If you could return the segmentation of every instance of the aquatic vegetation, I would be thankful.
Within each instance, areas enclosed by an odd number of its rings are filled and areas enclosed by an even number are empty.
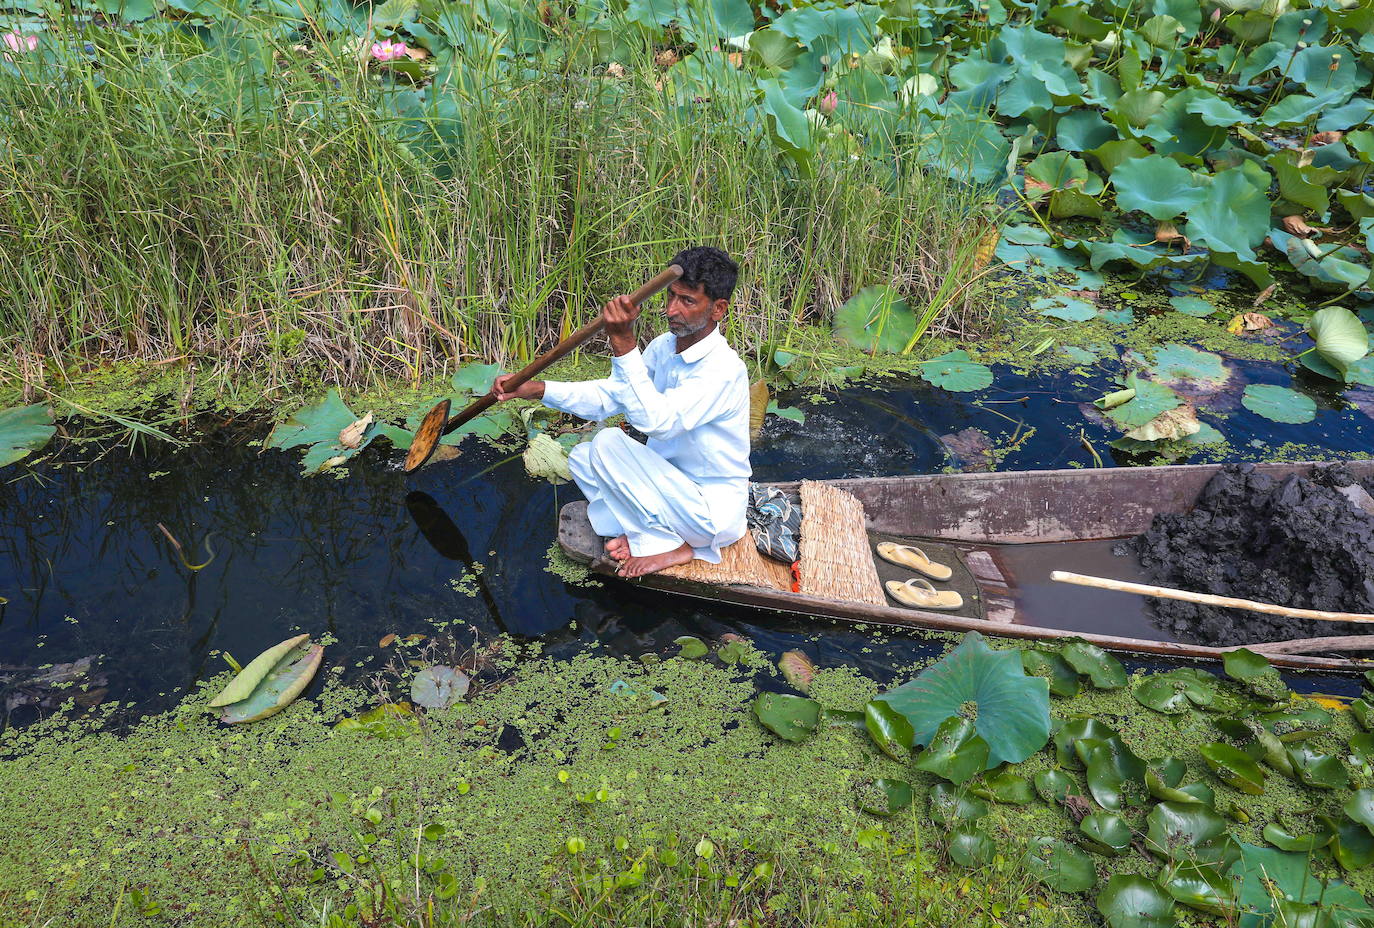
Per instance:
[[[1287,423],[1298,424],[1311,421],[1316,416],[1316,404],[1310,397],[1289,388],[1270,384],[1248,384],[1242,395],[1242,404],[1248,409],[1271,420]]]
[[[322,661],[323,645],[308,643],[309,635],[302,634],[282,642],[263,652],[236,674],[218,695],[209,701],[208,707],[221,709],[219,715],[222,721],[229,723],[252,722],[272,716],[288,706],[301,694],[313,678]]]
[[[0,411],[0,468],[13,463],[42,448],[56,432],[51,409],[42,403],[28,406]]]

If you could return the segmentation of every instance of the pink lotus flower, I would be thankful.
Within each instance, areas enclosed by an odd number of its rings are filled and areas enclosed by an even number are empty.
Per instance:
[[[35,50],[39,41],[37,35],[23,36],[17,29],[3,34],[4,44],[12,51],[16,52],[31,51]],[[7,54],[4,60],[11,60]]]
[[[385,40],[371,45],[371,53],[374,59],[383,62],[396,60],[407,56],[408,49],[404,42],[394,42]]]
[[[817,104],[817,108],[820,113],[827,116],[831,115],[836,111],[838,104],[838,96],[836,91],[832,90],[823,96]]]

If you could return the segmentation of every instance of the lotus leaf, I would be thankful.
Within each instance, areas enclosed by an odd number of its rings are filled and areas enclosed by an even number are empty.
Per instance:
[[[1108,411],[1108,416],[1121,425],[1127,428],[1139,428],[1154,420],[1162,414],[1178,407],[1182,403],[1177,395],[1168,387],[1156,382],[1139,379],[1133,371],[1127,378],[1127,388],[1136,390],[1135,396],[1128,401]],[[1126,679],[1122,671],[1120,685],[1124,685]]]
[[[233,724],[254,721],[274,715],[294,701],[312,680],[322,660],[323,645],[308,645],[308,635],[301,635],[272,647],[249,663],[209,705],[221,707],[220,717],[224,722]]]
[[[1216,306],[1204,299],[1193,296],[1175,296],[1170,299],[1171,306],[1176,310],[1187,315],[1197,317],[1205,317],[1212,314],[1217,310]]]
[[[37,404],[0,411],[0,468],[13,463],[44,446],[56,431],[51,410],[42,404]]]
[[[1086,778],[1090,793],[1099,806],[1119,812],[1125,805],[1138,805],[1146,796],[1145,778],[1146,764],[1117,735],[1105,739],[1079,739],[1075,744],[1075,748],[1086,765]]]
[[[675,639],[674,643],[678,645],[680,649],[677,656],[688,659],[694,659],[706,656],[709,652],[707,645],[699,638],[692,636],[682,636]]]
[[[1272,669],[1269,660],[1262,655],[1244,648],[1237,648],[1226,651],[1223,655],[1223,663],[1225,674],[1241,682],[1247,682],[1256,679]]]
[[[1343,815],[1338,819],[1323,817],[1323,824],[1334,835],[1329,845],[1332,855],[1343,869],[1350,871],[1362,869],[1374,863],[1374,836],[1366,826]]]
[[[996,846],[992,839],[973,824],[963,824],[954,828],[949,834],[947,850],[952,861],[961,867],[972,869],[989,864],[996,852]]]
[[[1241,928],[1257,928],[1271,923],[1276,898],[1302,904],[1318,902],[1335,918],[1337,924],[1346,924],[1374,916],[1374,912],[1352,888],[1338,880],[1321,880],[1311,872],[1309,856],[1240,843],[1241,856],[1226,874],[1239,882],[1238,899],[1243,914],[1240,921]]]
[[[1188,222],[1184,232],[1192,241],[1206,244],[1214,253],[1229,254],[1247,262],[1257,261],[1253,248],[1263,242],[1269,226],[1270,206],[1268,195],[1270,180],[1267,171],[1252,162],[1243,162],[1241,166],[1227,169],[1211,177],[1200,203],[1187,208]]]
[[[1081,739],[1104,740],[1118,734],[1115,730],[1094,718],[1088,717],[1080,717],[1068,721],[1058,728],[1054,735],[1055,752],[1059,765],[1079,770],[1085,766],[1080,759],[1075,743]]]
[[[1146,442],[1181,440],[1201,432],[1203,426],[1197,419],[1195,410],[1190,405],[1182,405],[1163,413],[1144,425],[1127,431],[1123,440]]]
[[[1308,331],[1315,342],[1315,350],[1320,356],[1341,373],[1341,379],[1345,379],[1345,374],[1350,365],[1366,356],[1369,350],[1368,334],[1361,320],[1353,313],[1343,307],[1331,306],[1317,310],[1309,320]]]
[[[568,462],[569,458],[568,451],[556,440],[539,431],[531,437],[522,457],[527,472],[531,477],[548,480],[551,484],[558,485],[571,481],[572,477]]]
[[[993,376],[991,370],[984,365],[970,360],[966,351],[956,350],[936,357],[920,364],[921,376],[931,384],[942,389],[957,392],[965,392],[983,389],[992,384]]]
[[[1348,749],[1352,757],[1367,766],[1374,762],[1374,736],[1367,732],[1358,732],[1352,735],[1348,743]],[[1371,775],[1374,775],[1374,770],[1371,770]]]
[[[381,431],[375,424],[368,428],[358,440],[355,447],[345,447],[340,440],[340,433],[359,419],[341,400],[336,389],[331,388],[320,403],[300,409],[285,422],[276,426],[269,435],[263,447],[283,450],[304,445],[309,445],[302,462],[303,474],[312,474],[344,462],[358,453],[372,441]]]
[[[1077,848],[1058,839],[1047,837],[1039,837],[1031,840],[1020,864],[1033,876],[1053,889],[1063,892],[1082,892],[1092,887],[1096,881],[1096,872],[1091,858]]]
[[[1237,908],[1234,883],[1220,872],[1216,866],[1189,861],[1183,861],[1166,869],[1161,876],[1165,890],[1172,898],[1186,906],[1225,918],[1228,922],[1233,922]]]
[[[891,815],[909,806],[913,799],[913,792],[910,784],[902,780],[881,778],[869,783],[860,785],[858,796],[858,805],[866,812],[883,817]]]
[[[1038,309],[1041,315],[1049,316],[1071,322],[1085,321],[1098,317],[1097,308],[1092,304],[1076,298],[1062,296],[1050,298],[1040,298],[1032,302],[1032,308]]]
[[[434,666],[419,671],[412,682],[411,691],[411,699],[416,704],[429,709],[447,708],[465,697],[470,687],[470,679],[465,673],[455,668],[443,666]]]
[[[961,785],[986,768],[989,750],[987,742],[977,734],[974,722],[958,716],[950,716],[941,723],[927,747],[917,755],[914,764],[916,768],[938,775],[957,785]]]
[[[1023,805],[1034,801],[1035,795],[1029,780],[1007,769],[1003,769],[997,773],[985,777],[983,789],[974,788],[975,794],[1005,804]]]
[[[1105,811],[1086,815],[1079,824],[1081,837],[1091,850],[1109,856],[1116,856],[1126,851],[1131,846],[1132,836],[1130,828],[1124,819],[1118,813]]]
[[[850,297],[834,314],[834,331],[837,336],[852,346],[871,353],[877,352],[898,353],[904,350],[916,331],[917,320],[907,304],[893,288],[882,286],[869,286]]]
[[[930,817],[936,822],[947,826],[962,822],[973,822],[987,815],[991,809],[984,800],[947,783],[942,782],[934,785],[930,791]]]
[[[1113,409],[1133,399],[1136,395],[1136,391],[1133,387],[1111,392],[1093,401],[1094,406],[1103,410]]]
[[[785,740],[796,742],[803,741],[813,733],[819,724],[821,706],[816,701],[801,697],[771,693],[761,693],[753,704],[754,713],[763,725]]]
[[[970,631],[953,651],[921,673],[917,678],[880,697],[908,718],[915,732],[915,743],[929,744],[941,724],[950,716],[975,714],[975,729],[990,747],[987,766],[1022,761],[1045,745],[1049,734],[1049,701],[1047,680],[1025,675],[1019,655],[1014,651],[993,651],[978,633]]]
[[[1316,414],[1316,404],[1310,397],[1287,388],[1269,384],[1248,384],[1242,394],[1242,404],[1252,412],[1274,421],[1295,424],[1299,424],[1312,421]]]
[[[1194,706],[1210,706],[1216,692],[1215,679],[1208,673],[1191,668],[1182,668],[1169,672],[1145,677],[1134,687],[1133,694],[1141,704],[1164,713],[1175,714],[1187,711]]]
[[[1044,154],[1037,157],[1026,166],[1025,175],[1027,179],[1038,183],[1043,189],[1050,190],[1078,189],[1090,194],[1100,193],[1102,189],[1102,182],[1097,176],[1091,173],[1083,161],[1066,151],[1057,151]]]
[[[1339,757],[1332,755],[1315,753],[1302,746],[1288,749],[1288,757],[1300,781],[1310,787],[1322,789],[1346,789],[1349,784],[1348,774]]]
[[[488,393],[496,377],[502,373],[501,366],[494,364],[481,364],[474,363],[465,365],[457,370],[453,376],[451,382],[455,390],[478,396]]]
[[[1034,776],[1034,782],[1035,790],[1044,802],[1055,804],[1062,803],[1073,790],[1075,784],[1072,778],[1062,770],[1056,769],[1042,770]]]
[[[1045,678],[1048,682],[1050,694],[1062,697],[1072,697],[1078,695],[1081,689],[1081,682],[1077,672],[1057,653],[1033,649],[1025,649],[1020,651],[1023,666],[1027,674]]]
[[[1202,746],[1199,751],[1210,770],[1225,783],[1248,794],[1259,795],[1263,793],[1264,774],[1254,760],[1233,746],[1222,743],[1209,743]]]
[[[1111,179],[1116,192],[1117,203],[1124,210],[1141,210],[1157,220],[1171,220],[1201,204],[1206,193],[1190,172],[1173,159],[1159,155],[1144,155],[1121,163],[1111,171]],[[1143,125],[1152,114],[1134,102],[1126,104],[1133,115],[1146,117],[1137,124]],[[1144,97],[1141,102],[1147,107],[1155,104],[1155,97]],[[1163,98],[1157,101],[1162,106]]]
[[[1071,639],[1061,648],[1060,655],[1079,673],[1087,676],[1094,686],[1100,689],[1117,689],[1126,685],[1127,680],[1125,672],[1118,660],[1097,646],[1078,639]],[[1142,424],[1164,410],[1160,409],[1139,423],[1122,421],[1126,425]],[[1113,412],[1128,408],[1140,400],[1138,384],[1138,394],[1136,398]],[[1174,405],[1178,405],[1175,397]]]
[[[1295,835],[1274,822],[1265,826],[1262,833],[1265,840],[1282,851],[1294,852],[1309,854],[1330,844],[1335,835],[1332,829],[1325,824],[1321,825],[1315,833],[1308,835]]]
[[[1176,860],[1192,860],[1204,863],[1215,863],[1221,859],[1228,839],[1226,822],[1217,812],[1201,804],[1161,802],[1152,809],[1147,817],[1146,848],[1159,856]]]
[[[1219,388],[1230,379],[1231,374],[1221,356],[1179,344],[1167,344],[1157,349],[1151,370],[1163,383],[1186,382],[1195,382],[1211,388]]]
[[[814,664],[805,652],[798,650],[788,650],[780,656],[777,665],[785,680],[792,686],[800,691],[805,692],[809,689],[816,673],[816,668]]]
[[[1159,884],[1143,876],[1118,874],[1111,877],[1096,899],[1097,908],[1110,928],[1171,928],[1177,923],[1173,913],[1174,900]]]
[[[871,700],[864,707],[865,726],[873,741],[885,754],[902,763],[908,758],[913,745],[914,734],[910,722],[887,703],[879,700]]]

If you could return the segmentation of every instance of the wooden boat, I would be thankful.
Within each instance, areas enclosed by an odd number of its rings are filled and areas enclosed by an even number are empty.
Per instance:
[[[1078,637],[1113,651],[1181,658],[1219,658],[1228,649],[1175,640],[1122,636],[1085,629],[1065,628],[1027,614],[1027,581],[1016,569],[1018,546],[1063,547],[1064,561],[1057,566],[1073,571],[1075,544],[1130,537],[1146,530],[1157,513],[1186,513],[1221,465],[1178,465],[1174,466],[906,476],[824,481],[855,496],[864,506],[870,540],[888,537],[907,539],[956,561],[973,594],[963,597],[976,607],[967,615],[918,610],[893,604],[875,605],[742,584],[706,583],[657,573],[633,581],[647,588],[778,612],[862,623],[953,631],[976,630],[984,634],[1027,639]],[[1282,667],[1331,671],[1366,670],[1374,663],[1351,654],[1374,650],[1374,635],[1324,637],[1246,645]],[[613,574],[614,565],[604,559],[601,541],[587,522],[585,502],[565,504],[560,515],[559,542],[566,554],[602,573]],[[1255,465],[1259,471],[1278,478],[1311,471],[1311,463],[1267,463]],[[1347,468],[1361,480],[1374,475],[1374,461],[1351,461]],[[1141,597],[1111,593],[1122,604]],[[781,490],[796,490],[799,483],[776,483]],[[875,559],[880,575],[887,562]]]

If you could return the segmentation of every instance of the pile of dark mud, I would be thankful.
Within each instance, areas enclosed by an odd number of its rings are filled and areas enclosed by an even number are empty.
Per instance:
[[[1157,515],[1148,531],[1124,543],[1119,553],[1135,553],[1153,584],[1299,608],[1374,614],[1374,516],[1363,507],[1374,509],[1374,480],[1357,481],[1343,464],[1316,467],[1310,476],[1292,475],[1279,479],[1257,472],[1252,464],[1227,465],[1206,485],[1194,509],[1183,515]],[[1227,645],[1374,632],[1369,625],[1298,620],[1261,613],[1200,605],[1176,600],[1152,599],[1156,624],[1180,640],[1209,645]]]

